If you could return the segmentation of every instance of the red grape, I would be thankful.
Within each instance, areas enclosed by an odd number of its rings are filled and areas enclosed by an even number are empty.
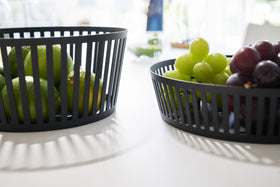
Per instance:
[[[280,67],[274,62],[270,60],[264,60],[257,64],[253,73],[253,78],[256,83],[258,87],[278,87],[280,82]]]
[[[274,47],[270,42],[266,41],[259,41],[255,43],[252,47],[258,51],[261,57],[261,60],[274,60],[276,56]]]
[[[280,55],[274,61],[279,66],[280,66]],[[280,54],[280,53],[279,53]]]
[[[249,76],[243,75],[239,73],[235,73],[231,75],[227,80],[226,85],[232,86],[236,86],[243,87],[244,85],[245,84],[249,82],[253,82],[253,79]]]
[[[230,63],[229,66],[230,66],[230,70],[232,74],[239,72],[238,71],[235,66],[234,63]]]
[[[275,49],[275,53],[279,58],[278,54],[280,53],[280,41],[277,41],[273,43],[274,51]]]
[[[255,67],[259,62],[261,58],[260,54],[259,53],[256,49],[248,47],[242,47],[242,48],[237,51],[237,52],[233,57],[230,63],[234,63],[232,65],[237,72],[242,74],[251,76],[251,75],[253,72]]]

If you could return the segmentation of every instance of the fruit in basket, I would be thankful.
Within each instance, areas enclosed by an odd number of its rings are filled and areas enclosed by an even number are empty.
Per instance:
[[[97,104],[97,109],[99,109],[101,101],[102,88],[103,84],[101,80],[96,77],[94,73],[91,72],[90,75],[90,86],[89,90],[88,107],[88,113],[91,113],[93,108],[94,96],[94,89],[95,81],[98,80],[99,80],[99,86],[96,106]],[[80,70],[79,81],[79,88],[78,111],[80,117],[83,113],[85,86],[86,75],[86,71],[84,70]],[[74,86],[74,71],[71,71],[69,75],[67,81],[67,92],[68,110],[71,114],[73,110],[73,106]]]
[[[166,77],[179,80],[190,81],[191,79],[191,77],[187,75],[185,75],[181,73],[177,70],[169,70],[171,71],[167,71],[162,75],[165,77]]]
[[[213,78],[212,79],[212,83],[218,85],[225,85],[229,77],[229,76],[228,74],[224,72],[220,72],[220,73],[215,74]]]
[[[272,44],[273,45],[276,56],[279,56],[280,50],[280,41],[277,41]]]
[[[193,73],[193,69],[194,65],[198,62],[192,57],[194,56],[190,53],[187,53],[179,57],[175,60],[175,64],[174,64],[176,68],[180,73],[191,76]]]
[[[225,85],[228,78],[232,73],[230,70],[230,64],[231,58],[227,58],[226,56],[222,54],[217,52],[209,54],[209,47],[208,42],[202,38],[198,38],[191,42],[190,47],[190,51],[181,56],[176,59],[174,65],[176,70],[171,70],[166,72],[163,76],[175,79],[199,83],[215,84],[220,85]],[[218,107],[222,107],[221,97],[218,93],[217,98]],[[211,104],[211,97],[210,93],[207,93],[207,102]],[[196,94],[198,102],[201,98],[201,95],[199,91],[197,91]],[[191,104],[193,98],[189,96],[189,103]],[[176,109],[177,107],[177,103],[176,101]]]
[[[226,85],[231,86],[242,87],[246,84],[251,83],[249,82],[253,82],[253,80],[251,76],[243,75],[239,73],[235,73],[230,76],[229,77],[227,80]],[[233,98],[234,97],[230,96],[228,98],[228,107],[230,111],[233,111],[234,109],[234,103]],[[241,97],[241,99],[240,103],[243,103],[245,99],[244,97]]]
[[[252,46],[252,48],[256,49],[259,53],[261,57],[260,61],[261,60],[274,60],[276,57],[274,46],[270,42],[266,41],[259,41],[255,43]]]
[[[230,63],[230,67],[232,72],[234,72],[227,81],[227,85],[243,87],[248,88],[280,88],[280,66],[279,62],[280,42],[271,43],[267,41],[259,41],[251,44],[240,49],[233,57]],[[258,98],[253,96],[252,101],[251,112],[250,114],[252,123],[256,123],[258,114]],[[245,111],[246,101],[245,96],[240,96],[239,101],[240,99],[240,113],[243,118],[247,116]],[[270,108],[270,103],[265,100],[265,103],[263,109],[262,108],[264,119],[268,119]],[[228,101],[230,111],[234,111],[234,98],[231,96],[229,96]]]
[[[5,79],[3,75],[1,73],[0,76],[0,92],[2,89],[6,84],[5,83]]]
[[[207,82],[211,80],[214,74],[212,67],[207,63],[205,62],[200,62],[196,64],[195,64],[193,68],[193,75],[196,79],[197,81],[202,82]]]
[[[241,47],[233,57],[230,63],[230,68],[233,73],[237,73],[251,77],[252,78],[242,85],[240,85],[248,88],[251,87],[265,87],[274,88],[280,86],[279,81],[280,72],[279,65],[277,61],[280,49],[280,42],[271,43],[267,41],[259,41],[254,43],[249,46]]]
[[[274,62],[270,60],[264,60],[260,62],[256,65],[256,66],[253,73],[253,78],[258,87],[279,87],[280,85],[280,67]]]
[[[60,83],[61,73],[61,49],[59,46],[55,45],[52,46],[53,58],[53,67],[54,83],[57,87]],[[44,79],[47,79],[47,62],[48,64],[46,57],[46,46],[38,46],[37,49],[38,53],[39,73],[40,77]],[[33,75],[32,68],[32,59],[31,55],[32,51],[29,51],[24,61],[25,74],[28,75],[32,76]],[[73,62],[71,57],[69,54],[65,54],[67,55],[67,73],[69,74],[73,69]]]
[[[223,71],[227,66],[228,62],[226,56],[222,54],[217,52],[216,53],[212,53],[206,56],[204,60],[206,62],[210,65],[214,73],[219,73]]]
[[[261,58],[261,57],[258,51],[255,49],[251,47],[241,47],[243,48],[239,49],[233,57],[231,61],[231,63],[234,68],[234,73],[235,71],[242,74],[251,76],[253,72],[256,65],[260,62]]]
[[[24,110],[28,107],[29,107],[30,113],[30,118],[31,122],[36,122],[36,104],[34,92],[34,81],[33,77],[29,76],[25,77],[28,102],[28,106],[24,106],[22,104],[22,100],[20,88],[20,84],[19,77],[13,79],[12,82],[14,92],[15,102],[16,106],[12,107],[16,107],[16,111],[18,116],[19,121],[22,122],[24,121],[24,115],[23,110]],[[43,79],[40,79],[41,100],[43,120],[47,120],[49,115],[48,98],[48,88],[47,81]],[[6,116],[10,119],[11,117],[10,106],[8,97],[7,88],[5,85],[1,92],[2,94],[4,107]],[[60,97],[59,93],[55,87],[54,88],[55,108],[55,112],[57,112],[59,107],[59,103]]]
[[[12,48],[8,55],[9,65],[10,65],[11,77],[14,78],[18,76],[17,64],[16,53],[15,47],[12,47]],[[29,52],[30,50],[30,46],[22,46],[22,52],[23,62],[26,56]]]
[[[201,61],[208,55],[209,51],[209,45],[207,41],[203,38],[199,37],[201,38],[196,38],[195,40],[191,42],[190,47],[190,51],[193,56],[198,62]]]

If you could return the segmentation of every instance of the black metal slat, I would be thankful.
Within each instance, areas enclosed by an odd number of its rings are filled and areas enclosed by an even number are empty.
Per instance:
[[[222,102],[223,110],[222,114],[223,116],[223,124],[224,134],[227,135],[229,134],[229,124],[230,126],[229,118],[228,101],[228,97],[230,97],[226,94],[223,94],[222,97]]]
[[[14,91],[12,83],[12,79],[11,75],[10,66],[8,58],[7,50],[5,45],[2,45],[1,48],[3,64],[4,69],[4,73],[7,90],[8,100],[11,117],[11,124],[10,124],[12,127],[17,125],[18,121],[18,117],[16,109],[16,103],[15,98]]]
[[[172,102],[170,103],[171,105],[172,118],[175,118],[172,120],[178,121],[178,117],[177,112],[175,100],[174,91],[176,88],[172,86],[170,86],[168,85],[167,99]]]
[[[91,62],[92,56],[92,42],[88,42],[87,44],[86,61],[86,66],[85,83],[84,93],[83,108],[83,117],[87,117],[89,114],[88,110],[89,104],[89,102],[88,102],[90,98],[89,99],[90,91],[90,84],[91,74],[91,70],[92,60]]]
[[[64,43],[62,44],[61,45],[61,80],[60,84],[61,88],[61,121],[64,122],[67,120],[68,109],[67,100],[67,59],[66,44]]]
[[[172,117],[172,110],[170,101],[168,95],[168,85],[164,84],[163,87],[164,87],[163,91],[165,100],[167,106],[166,110],[167,108],[167,112],[168,116],[167,117],[172,120],[173,120]]]
[[[100,81],[102,74],[102,67],[104,56],[104,41],[100,42],[99,41],[98,53],[98,57],[96,65],[96,70],[94,86],[94,90],[93,103],[93,110],[92,108],[93,114],[96,114],[98,110],[97,105],[98,105],[98,101],[99,89]]]
[[[47,64],[47,77],[48,83],[47,81],[48,87],[48,106],[49,110],[48,117],[49,122],[52,126],[55,122],[55,94],[54,90],[57,88],[55,88],[54,79],[54,70],[53,45],[49,44],[47,44],[46,47],[46,58],[48,63]]]
[[[103,79],[102,92],[100,106],[100,112],[101,114],[104,110],[106,111],[108,104],[108,102],[105,103],[106,99],[106,90],[108,81],[109,73],[108,75],[110,64],[111,52],[112,40],[109,40],[107,44],[106,55],[104,70],[104,75]],[[106,103],[106,108],[104,108],[104,106]]]
[[[186,103],[184,103],[185,105],[186,114],[187,118],[187,123],[189,123],[185,125],[192,125],[192,122],[193,120],[191,116],[191,112],[192,110],[190,106],[190,102],[191,103],[194,101],[190,101],[189,98],[189,94],[187,89],[183,89],[184,102]]]
[[[245,120],[245,134],[246,136],[250,136],[255,134],[254,130],[252,130],[252,117],[251,119],[252,113],[252,96],[246,96],[246,100],[245,102],[246,106],[245,115],[246,115]]]
[[[193,89],[191,92],[192,98],[192,103],[194,114],[195,127],[194,125],[193,127],[195,128],[199,126],[200,128],[200,124],[199,111],[199,103],[198,103],[196,94],[197,90]]]
[[[118,68],[116,72],[116,78],[117,82],[115,83],[115,87],[114,91],[115,89],[113,100],[114,105],[116,105],[117,98],[118,94],[120,81],[122,68],[123,63],[123,59],[124,53],[126,42],[126,38],[122,38],[124,39],[121,39],[120,45],[120,49],[118,55]]]
[[[115,70],[116,66],[116,62],[117,64],[116,60],[118,48],[118,44],[119,42],[120,41],[116,40],[115,39],[114,44],[113,54],[111,64],[110,78],[108,92],[108,100],[107,100],[108,102],[107,109],[113,107],[113,104],[111,99],[113,94],[113,85],[115,80],[114,79],[115,77],[114,76],[116,69]]]
[[[75,46],[75,57],[74,72],[74,76],[73,93],[73,102],[72,115],[74,120],[76,120],[79,116],[79,94],[82,94],[78,92],[80,91],[80,74],[81,56],[81,43],[76,43]]]
[[[175,96],[177,99],[177,103],[178,111],[177,115],[179,115],[178,118],[179,123],[185,124],[184,113],[184,111],[182,103],[182,96],[180,92],[181,92],[181,88],[177,88],[179,89],[175,89]]]
[[[268,124],[267,130],[268,136],[274,136],[275,123],[277,116],[277,112],[276,114],[277,108],[277,97],[272,97],[270,100],[269,107],[270,105],[269,110],[269,115],[268,122],[267,126]]]
[[[42,125],[43,121],[42,106],[41,94],[40,77],[39,73],[38,56],[37,47],[36,45],[32,45],[31,48],[31,54],[32,68],[32,72],[34,83],[34,95],[35,99],[36,117],[36,122],[38,125]]]
[[[262,136],[263,131],[264,115],[265,109],[264,104],[265,106],[264,101],[265,103],[264,98],[265,97],[260,96],[258,97],[257,106],[257,111],[254,112],[257,112],[257,120],[256,124],[257,126],[257,130],[256,135],[258,136]]]
[[[217,133],[218,133],[219,129],[218,118],[217,100],[217,94],[213,92],[211,92],[211,101],[212,117],[212,121],[214,129],[214,132]]]
[[[208,111],[207,96],[207,92],[200,92],[201,96],[202,104],[202,111],[203,125],[205,129],[205,130],[209,131],[210,130],[209,127],[209,122]]]
[[[235,136],[239,136],[240,134],[240,96],[239,94],[235,94],[233,95],[234,99],[234,134]]]
[[[16,56],[18,73],[20,88],[20,95],[21,99],[22,107],[24,122],[22,122],[26,125],[28,125],[31,123],[30,114],[29,100],[27,92],[27,88],[26,81],[25,77],[23,60],[22,51],[22,47],[16,45],[15,48],[16,52]],[[15,94],[17,94],[16,92]]]
[[[159,91],[159,95],[161,99],[161,102],[163,110],[162,112],[165,116],[168,115],[168,110],[166,100],[163,83],[161,82],[157,82],[157,86]]]
[[[117,86],[119,79],[118,69],[119,70],[121,66],[121,63],[119,62],[121,62],[119,58],[120,58],[120,55],[119,55],[122,49],[122,44],[123,40],[120,39],[118,43],[117,57],[116,60],[115,69],[116,69],[114,73],[113,85],[112,90],[112,96],[111,100],[114,107],[116,103],[115,100],[115,99],[117,92],[116,84]]]

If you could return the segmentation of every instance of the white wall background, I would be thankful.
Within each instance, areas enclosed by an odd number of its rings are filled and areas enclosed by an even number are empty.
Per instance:
[[[168,41],[176,41],[190,39],[199,36],[207,38],[210,42],[214,42],[218,45],[235,48],[237,48],[242,44],[247,24],[250,22],[261,24],[269,22],[276,25],[280,25],[280,0],[269,1],[263,0],[168,0],[164,0],[164,39]],[[143,39],[145,34],[146,22],[146,13],[148,5],[148,0],[6,0],[10,5],[12,19],[9,25],[5,24],[12,27],[27,26],[64,25],[84,25],[86,24],[96,26],[116,26],[129,28],[129,41],[137,41]]]

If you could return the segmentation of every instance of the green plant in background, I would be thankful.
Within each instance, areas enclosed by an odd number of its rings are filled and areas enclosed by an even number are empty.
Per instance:
[[[154,33],[152,37],[148,39],[147,43],[142,45],[137,46],[135,50],[134,51],[135,55],[139,57],[139,56],[143,56],[154,57],[158,55],[162,51],[161,42],[159,38],[157,33]]]

